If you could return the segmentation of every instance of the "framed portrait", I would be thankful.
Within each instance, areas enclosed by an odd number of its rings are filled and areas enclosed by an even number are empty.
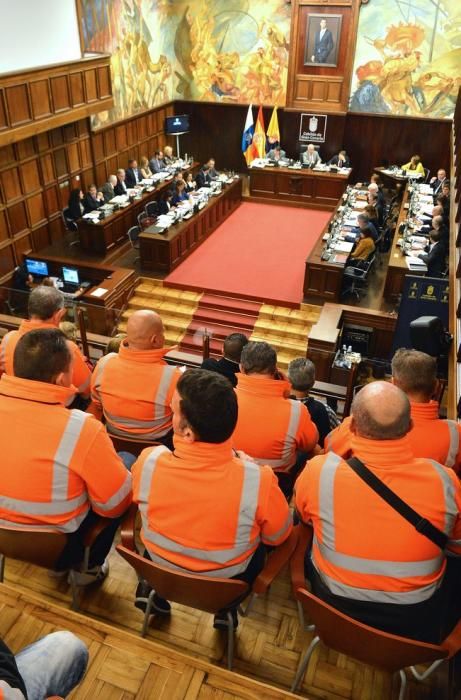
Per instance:
[[[306,40],[304,58],[304,65],[323,67],[337,67],[341,32],[342,15],[338,14],[316,14],[311,13],[307,14]]]

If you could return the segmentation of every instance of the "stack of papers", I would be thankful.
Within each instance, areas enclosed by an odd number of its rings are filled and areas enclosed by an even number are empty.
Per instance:
[[[90,220],[97,221],[99,220],[99,210],[94,210],[96,211],[87,212],[89,213],[84,214],[82,218]]]
[[[423,260],[418,257],[408,256],[405,258],[407,266],[410,270],[417,271],[427,271],[427,267]]]
[[[119,196],[115,196],[111,201],[111,204],[118,204],[120,205],[125,203],[128,202],[128,195],[117,195]]]
[[[342,241],[340,242],[336,242],[334,245],[334,250],[340,252],[349,253],[352,249],[355,243],[351,242]]]

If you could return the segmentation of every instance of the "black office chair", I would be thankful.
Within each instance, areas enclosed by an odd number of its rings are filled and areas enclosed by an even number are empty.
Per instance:
[[[133,226],[128,230],[127,235],[133,250],[139,250],[140,244],[138,238],[142,230],[139,226]],[[135,263],[140,259],[138,255],[134,260]]]
[[[360,266],[349,265],[344,269],[343,278],[348,286],[342,291],[341,297],[349,296],[349,295],[357,297],[355,298],[360,302],[361,294],[366,292],[368,276],[375,260],[375,253],[373,252],[366,261],[360,261]]]
[[[428,183],[429,182],[430,174],[430,169],[424,167],[424,171],[425,175],[424,179],[424,183]]]
[[[148,218],[148,214],[144,211],[137,216],[138,225],[141,230],[143,229],[143,221]]]
[[[145,207],[145,212],[147,216],[148,217],[153,218],[158,216],[158,204],[155,200],[151,202],[147,203]]]
[[[70,233],[78,233],[78,226],[75,220],[70,217],[68,208],[64,208],[61,212],[62,221],[64,226],[65,230]],[[80,241],[77,234],[77,239],[72,240],[68,243],[69,247],[80,245]]]

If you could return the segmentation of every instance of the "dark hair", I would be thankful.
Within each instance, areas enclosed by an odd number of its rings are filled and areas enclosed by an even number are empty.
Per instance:
[[[178,381],[177,388],[180,398],[180,407],[181,413],[192,429],[198,440],[207,443],[221,443],[229,439],[233,433],[237,422],[238,412],[237,397],[229,380],[215,372],[199,369],[190,369],[185,372]]]
[[[288,366],[288,378],[293,388],[298,391],[308,392],[314,384],[315,380],[315,366],[313,362],[306,358],[298,358],[291,361]]]
[[[162,151],[158,150],[157,149],[154,153],[154,156],[159,156]]]
[[[244,346],[248,345],[248,338],[244,334],[240,333],[232,333],[226,337],[224,341],[223,348],[224,356],[231,360],[235,362],[240,362],[242,350]]]
[[[267,342],[261,342],[251,341],[243,348],[241,356],[241,364],[245,374],[260,373],[274,374],[276,370],[277,357],[276,352]]]
[[[59,329],[37,329],[25,333],[19,340],[15,348],[13,360],[14,375],[20,378],[48,383],[52,383],[59,374],[68,370],[71,360],[71,354],[64,335]]]
[[[202,171],[206,172],[207,171],[210,169],[210,166],[206,164],[205,163],[202,167]]]
[[[128,162],[128,166],[132,165],[135,161],[136,163],[136,159],[129,159]]]
[[[80,204],[80,198],[81,188],[75,188],[71,190],[68,201],[68,207],[71,209],[76,207],[78,208]]]
[[[49,319],[58,311],[64,307],[64,297],[62,293],[54,287],[41,285],[32,290],[29,296],[28,305],[28,314],[30,318],[35,317],[41,320],[45,321]]]

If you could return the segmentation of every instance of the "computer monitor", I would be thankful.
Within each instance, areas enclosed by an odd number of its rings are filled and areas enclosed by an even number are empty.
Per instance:
[[[69,284],[78,286],[80,283],[78,270],[74,268],[64,267],[63,265],[62,270],[62,276],[64,284]]]
[[[46,277],[48,276],[48,266],[46,262],[32,259],[26,259],[25,261],[27,272],[32,275]]]
[[[176,116],[165,117],[165,130],[166,134],[170,135],[181,134],[189,132],[190,128],[189,121],[189,115],[174,115]]]

